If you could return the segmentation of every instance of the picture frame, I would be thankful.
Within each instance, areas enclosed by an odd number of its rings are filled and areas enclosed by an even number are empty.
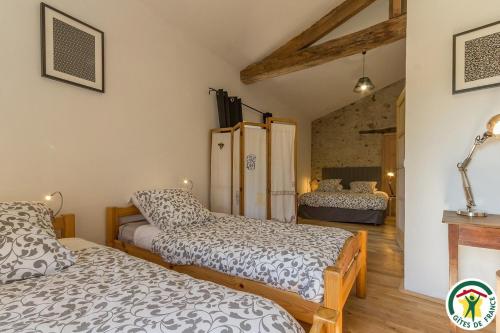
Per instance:
[[[61,11],[42,2],[40,5],[41,17],[41,76],[103,93],[105,92],[104,69],[104,32]]]
[[[496,45],[500,45],[500,20],[489,24],[453,35],[453,77],[452,90],[453,94],[494,87],[500,85],[500,59],[496,56],[500,51]]]

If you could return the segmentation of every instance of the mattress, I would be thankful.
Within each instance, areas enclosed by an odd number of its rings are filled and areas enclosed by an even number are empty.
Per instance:
[[[347,209],[366,210],[386,210],[389,197],[385,192],[378,191],[374,193],[356,193],[348,190],[333,192],[324,192],[316,191],[302,194],[299,199],[299,205],[314,207],[326,207]]]
[[[126,243],[132,244],[141,248],[151,251],[152,249],[152,242],[155,236],[156,236],[162,231],[158,228],[150,224],[146,221],[138,221],[122,224],[119,228],[118,239]]]
[[[234,290],[212,283],[195,279],[134,257],[113,249],[77,239],[63,239],[62,243],[75,251],[78,258],[74,265],[56,274],[17,281],[0,286],[0,332],[5,333],[30,332],[47,332],[56,333],[84,331],[89,332],[137,332],[160,333],[194,331],[199,332],[218,332],[230,330],[234,332],[257,332],[276,333],[280,332],[303,333],[302,326],[277,304],[258,296]]]
[[[162,231],[152,239],[152,252],[161,256],[165,262],[180,265],[196,265],[231,275],[263,283],[272,287],[296,293],[306,300],[321,303],[324,295],[324,272],[327,267],[334,265],[347,240],[354,235],[350,232],[338,228],[291,224],[282,222],[258,220],[239,216],[221,215],[203,223],[175,227],[167,232]]]

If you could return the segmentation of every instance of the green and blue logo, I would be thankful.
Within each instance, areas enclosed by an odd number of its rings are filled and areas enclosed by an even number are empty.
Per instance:
[[[492,288],[485,282],[477,279],[466,279],[459,282],[452,287],[447,296],[446,303],[446,307],[447,313],[451,321],[457,326],[465,330],[477,330],[482,329],[489,325],[495,319],[497,307],[496,295]]]

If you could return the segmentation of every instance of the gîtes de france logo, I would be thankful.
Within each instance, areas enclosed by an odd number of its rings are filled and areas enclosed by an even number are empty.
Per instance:
[[[475,279],[467,279],[459,282],[452,287],[447,296],[446,303],[447,313],[450,319],[457,326],[465,330],[479,330],[484,328],[492,322],[496,315],[497,305],[496,296],[493,290],[488,284],[483,281]]]

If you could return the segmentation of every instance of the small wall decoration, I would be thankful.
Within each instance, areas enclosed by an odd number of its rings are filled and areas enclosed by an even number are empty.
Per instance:
[[[46,4],[41,2],[41,43],[42,65],[42,76],[104,93],[104,33],[97,29]]]
[[[457,34],[453,36],[453,44],[454,48],[453,53],[453,94],[491,87],[500,85],[500,21]]]
[[[256,166],[256,155],[254,154],[250,154],[246,156],[246,166],[247,170],[255,170]]]

